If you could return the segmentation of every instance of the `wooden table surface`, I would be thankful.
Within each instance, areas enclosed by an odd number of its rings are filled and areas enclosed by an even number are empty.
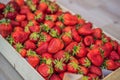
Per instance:
[[[113,36],[119,40],[120,40],[120,27],[119,29],[120,25],[120,0],[55,0],[57,1],[64,6],[75,13],[80,14],[87,20],[91,22],[97,26],[97,27],[101,27],[105,31]],[[21,76],[16,72],[4,57],[0,54],[0,80],[23,80]],[[0,0],[0,2],[5,2],[10,0]]]

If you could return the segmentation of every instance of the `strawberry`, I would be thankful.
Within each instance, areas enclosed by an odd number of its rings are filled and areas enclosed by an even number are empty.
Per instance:
[[[24,15],[17,14],[16,17],[16,21],[20,22],[24,20],[25,20],[26,16]]]
[[[38,9],[44,12],[46,11],[48,7],[47,3],[49,2],[45,0],[41,0],[38,6]]]
[[[47,53],[42,53],[42,58],[51,59],[52,59],[52,55],[51,54],[46,52]]]
[[[99,39],[103,38],[102,37],[102,30],[99,28],[94,28],[93,30],[93,34],[94,38]]]
[[[5,7],[5,4],[1,3],[0,4],[0,13],[1,15]]]
[[[69,62],[79,64],[79,63],[76,57],[72,56],[70,56]]]
[[[103,61],[103,59],[100,53],[99,49],[94,49],[90,51],[87,55],[87,56],[90,60],[92,63],[93,64],[96,66],[98,66],[98,67],[102,65]]]
[[[64,41],[65,45],[67,45],[72,42],[72,37],[71,32],[65,32],[62,36],[62,40]]]
[[[89,75],[88,80],[99,80],[99,77],[96,75],[98,74],[90,73],[89,72],[88,77]]]
[[[60,78],[63,80],[65,72],[61,72],[63,73],[59,73]]]
[[[27,60],[30,65],[35,68],[39,63],[40,61],[39,57],[36,53],[35,51],[29,50],[27,52]]]
[[[19,50],[20,55],[25,58],[27,54],[27,50],[23,48]]]
[[[117,51],[120,57],[120,45],[118,45]]]
[[[50,77],[50,79],[48,80],[62,80],[58,75],[54,74]]]
[[[81,35],[80,37],[76,29],[74,27],[72,30],[72,35],[73,39],[77,42],[80,42],[82,39]],[[76,38],[76,36],[77,36],[77,37]]]
[[[19,52],[23,47],[23,45],[21,43],[17,43],[12,46],[17,50],[15,51]]]
[[[48,6],[47,11],[48,14],[52,14],[57,12],[59,7],[55,2],[50,2]]]
[[[24,0],[15,0],[15,1],[19,6],[23,6],[24,4]]]
[[[66,71],[67,67],[65,63],[64,64],[64,60],[60,59],[62,60],[54,60],[54,68],[56,72],[62,72]]]
[[[92,33],[92,28],[91,30],[92,26],[92,25],[89,21],[88,23],[86,23],[78,28],[78,33],[81,35],[91,35]]]
[[[21,6],[20,12],[21,14],[25,14],[30,13],[30,10],[28,6],[26,5],[22,5],[24,6]]]
[[[84,42],[86,46],[89,46],[94,43],[94,40],[92,36],[87,36],[84,38]]]
[[[40,64],[38,68],[37,67],[37,71],[44,77],[47,77],[52,75],[53,73],[53,69],[50,65],[43,63],[41,64]]]
[[[21,26],[17,26],[14,28],[14,32],[19,31],[23,31],[23,28],[19,27]]]
[[[89,69],[90,71],[90,72],[98,75],[99,76],[103,75],[102,74],[102,70],[100,68],[93,65],[92,66],[91,65]]]
[[[4,18],[4,15],[0,14],[0,20]]]
[[[36,53],[40,55],[41,54],[45,52],[47,52],[48,46],[48,42],[46,42],[40,41],[38,44],[38,48],[34,51],[38,52]]]
[[[70,14],[70,13],[66,13],[62,15],[59,17],[59,21],[60,20],[66,25],[72,26],[77,24],[78,22],[78,20],[76,16]]]
[[[64,27],[64,25],[61,21],[57,21],[55,24],[55,26],[60,28],[61,29],[65,28]]]
[[[25,28],[27,26],[28,22],[27,20],[23,20],[25,21],[21,21],[20,24],[22,28]]]
[[[87,68],[83,66],[79,66],[80,68],[79,73],[84,74],[82,75],[87,75],[89,71],[88,68]]]
[[[91,65],[91,61],[86,57],[82,57],[84,58],[81,58],[78,60],[80,64],[86,67],[90,67]]]
[[[30,50],[28,49],[35,50],[36,48],[36,47],[35,43],[34,43],[29,40],[25,41],[24,45],[25,49]]]
[[[112,43],[108,42],[107,42],[103,45],[110,51],[114,50],[113,49]]]
[[[80,57],[78,58],[85,57],[86,56],[88,51],[87,50],[86,48],[82,47],[81,48],[78,44],[78,46],[74,46],[73,49],[73,55],[76,55],[76,57]]]
[[[12,33],[12,37],[16,43],[21,42],[19,43],[23,43],[27,40],[28,36],[26,32],[20,31],[16,31]]]
[[[41,32],[40,35],[40,41],[49,42],[52,38],[50,35],[45,32]]]
[[[120,58],[120,57],[116,51],[112,51],[109,56],[109,59],[115,60],[119,60]]]
[[[45,19],[48,20],[55,22],[57,19],[57,15],[53,14],[51,15],[46,15]]]
[[[69,62],[67,65],[67,70],[68,72],[77,73],[79,69],[79,65],[75,62]]]
[[[34,20],[35,16],[36,15],[31,12],[28,12],[26,18],[27,16],[27,20]]]
[[[43,22],[45,18],[45,15],[42,11],[38,10],[35,12],[35,19],[39,22]]]
[[[17,13],[20,9],[19,5],[14,1],[10,1],[6,6],[4,10],[4,13],[5,17],[6,17],[10,19],[15,19]]]
[[[109,59],[105,61],[106,69],[110,70],[114,70],[118,68],[117,64],[113,61],[113,60]]]
[[[78,18],[78,22],[80,25],[84,25],[85,24],[85,20],[81,18]]]
[[[38,39],[39,41],[39,35],[40,37],[39,33],[35,32],[34,32],[30,34],[29,39],[31,41],[35,43],[37,43]]]
[[[11,33],[13,28],[12,27],[10,23],[10,20],[8,19],[4,19],[0,20],[0,34],[5,38]]]
[[[69,53],[64,51],[65,50],[61,50],[58,52],[53,56],[55,60],[56,59],[59,60],[64,59],[65,61],[65,63],[66,61],[67,63],[70,58],[70,54]]]
[[[34,12],[35,10],[36,12],[36,9],[37,5],[32,1],[34,0],[27,0],[26,2],[27,6],[31,9],[30,10]]]
[[[64,27],[62,31],[63,32],[72,32],[72,28],[75,26],[66,26],[68,27]]]
[[[32,26],[29,27],[29,28],[31,32],[40,32],[40,26],[36,25]]]
[[[79,43],[75,42],[71,42],[67,47],[66,45],[65,51],[70,52],[71,54],[73,47],[74,49],[74,45],[75,46]]]
[[[113,40],[115,41],[111,41],[112,45],[114,50],[117,50],[118,46],[119,45],[117,41]]]
[[[11,19],[11,24],[13,27],[18,26],[22,25],[20,23],[20,22],[12,20]]]
[[[104,45],[103,44],[103,41],[101,40],[95,40],[95,45],[100,46]]]
[[[51,53],[55,53],[62,49],[63,49],[64,45],[62,41],[61,40],[57,38],[53,38],[50,42],[48,46],[48,52]]]
[[[61,32],[60,28],[56,27],[55,27],[51,29],[49,33],[52,37],[57,37],[55,38],[59,37],[59,36]]]

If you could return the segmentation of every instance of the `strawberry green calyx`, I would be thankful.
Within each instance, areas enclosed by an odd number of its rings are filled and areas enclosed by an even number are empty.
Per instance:
[[[0,20],[0,24],[6,24],[6,25],[10,23],[11,20],[9,19],[4,18]]]
[[[67,52],[65,52],[65,59],[64,57],[66,64],[68,62],[70,58],[70,54]]]
[[[104,50],[101,48],[99,48],[100,53],[103,58],[104,58]]]
[[[15,46],[16,50],[19,52],[23,47],[24,46],[20,43],[16,43]]]
[[[63,60],[62,59],[60,60],[54,60],[55,67],[61,70],[63,70]]]
[[[5,14],[6,17],[6,14],[10,12],[14,12],[16,10],[11,6],[13,5],[7,5],[6,8],[5,8],[3,13]]]
[[[70,63],[70,64],[75,70],[79,70],[79,65],[77,63],[73,62]]]
[[[27,51],[27,56],[38,56],[35,51],[34,51],[30,49]]]
[[[6,40],[12,45],[14,42],[14,40],[11,35],[7,37]]]
[[[104,33],[102,36],[102,42],[104,43],[108,42],[107,39],[106,40]]]
[[[82,80],[89,80],[88,76],[84,76],[83,75]]]
[[[51,29],[49,34],[53,37],[57,38],[58,36],[58,34],[56,30],[52,29]]]
[[[48,25],[42,24],[44,25],[41,25],[43,30],[48,33],[50,31],[50,27],[49,29]]]
[[[77,14],[77,18],[80,19],[81,19],[81,15]]]
[[[76,55],[78,52],[79,54],[80,46],[74,46],[72,52],[73,50],[73,55]]]
[[[52,17],[50,15],[46,15],[45,18],[47,20],[52,20]]]
[[[40,34],[40,41],[44,41],[45,43],[46,39],[46,35],[45,37],[44,34]]]
[[[36,16],[35,17],[36,21],[37,20],[42,17],[42,14],[41,13]]]
[[[36,6],[37,5],[33,4],[32,0],[28,0],[26,1],[28,6],[29,6],[32,11],[36,11]]]
[[[53,67],[49,65],[48,67],[49,67],[48,73],[51,74],[47,77],[50,78],[51,76],[54,72],[54,71]]]
[[[42,58],[41,61],[41,63],[44,63],[52,66],[52,59],[50,59]]]
[[[62,22],[64,22],[63,15],[64,17],[63,13],[62,15],[58,17],[58,20]]]
[[[36,40],[40,37],[39,33],[35,32],[33,32],[32,34],[31,32],[30,39],[32,39]]]
[[[84,66],[86,67],[90,67],[91,65],[91,63],[89,59],[87,58],[85,58],[85,62]]]

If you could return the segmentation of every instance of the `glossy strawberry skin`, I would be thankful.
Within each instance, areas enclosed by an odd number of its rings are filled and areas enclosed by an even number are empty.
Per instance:
[[[86,46],[89,46],[94,43],[94,40],[92,36],[87,36],[84,38],[84,42]]]
[[[50,77],[50,80],[62,80],[58,75],[54,74]]]
[[[120,58],[120,57],[116,51],[112,51],[109,56],[109,59],[115,60],[119,60]]]
[[[36,48],[36,47],[35,43],[34,43],[29,40],[24,43],[25,49],[29,50],[30,49],[35,50]]]
[[[111,59],[107,59],[109,60],[106,60],[106,68],[109,70],[114,70],[118,68],[117,64],[112,60]]]

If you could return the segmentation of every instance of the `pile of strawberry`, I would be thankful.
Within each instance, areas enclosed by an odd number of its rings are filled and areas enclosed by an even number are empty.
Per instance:
[[[47,0],[11,0],[6,5],[2,3],[0,3],[0,34],[18,51],[21,56],[27,60],[29,64],[33,67],[47,80],[62,80],[64,75],[64,73],[68,72],[71,73],[83,74],[84,75],[84,79],[82,80],[99,80],[102,76],[102,68],[104,68],[110,70],[114,70],[120,67],[120,46],[117,41],[113,40],[105,34],[104,34],[100,28],[93,28],[93,26],[91,22],[86,21],[78,15],[74,15],[69,12],[63,12],[61,8],[54,2],[51,2]]]

